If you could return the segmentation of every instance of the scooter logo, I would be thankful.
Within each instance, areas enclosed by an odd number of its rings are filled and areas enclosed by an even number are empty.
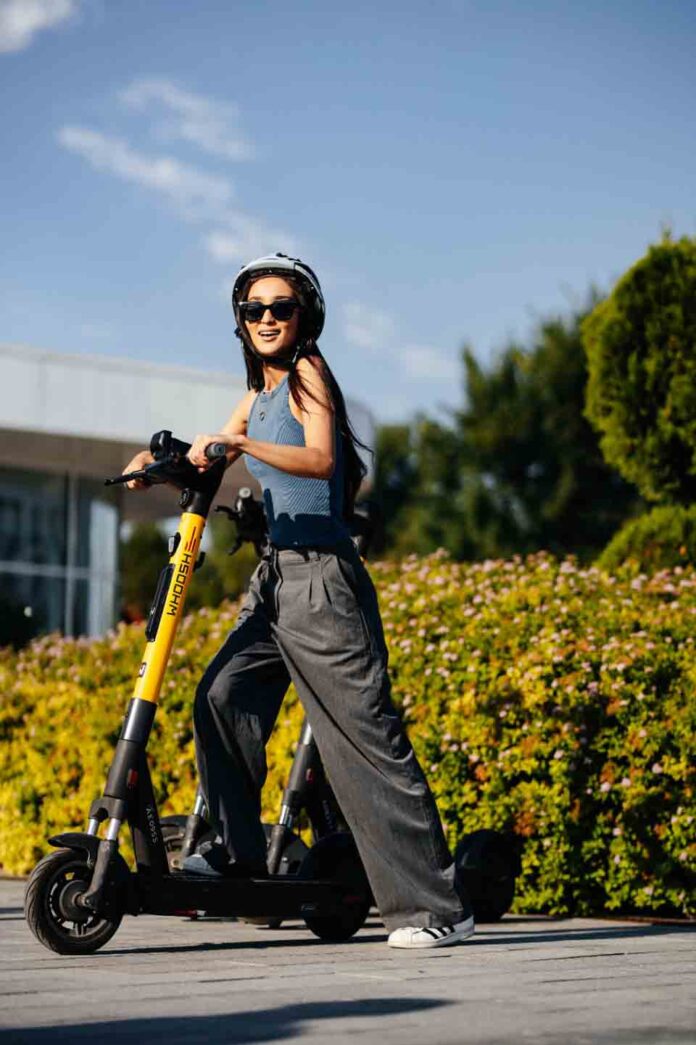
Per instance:
[[[192,554],[188,551],[184,550],[180,561],[177,566],[169,592],[169,598],[167,611],[167,615],[172,616],[176,616],[182,600],[188,577],[192,570]]]
[[[156,845],[158,841],[158,834],[155,814],[154,807],[147,805],[145,811],[148,825],[152,842]]]

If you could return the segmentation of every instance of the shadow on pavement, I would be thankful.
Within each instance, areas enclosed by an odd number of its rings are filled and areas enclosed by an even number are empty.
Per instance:
[[[507,946],[518,944],[565,942],[580,942],[598,940],[612,940],[650,938],[676,933],[688,933],[696,931],[696,926],[684,925],[657,926],[653,925],[629,926],[580,928],[574,929],[563,928],[543,930],[535,930],[527,934],[519,930],[509,934],[499,930],[487,933],[483,930],[478,930],[474,937],[465,943],[467,947],[476,946],[502,945]]]
[[[117,956],[211,952],[216,951],[248,951],[276,949],[286,949],[290,946],[295,947],[308,947],[327,948],[327,943],[315,937],[289,939],[270,939],[261,933],[258,942],[247,940],[175,945],[169,946],[114,948],[105,947],[99,953],[113,957]],[[333,946],[348,947],[355,944],[381,942],[386,941],[386,934],[376,935],[358,935],[349,940]]]
[[[302,1036],[302,1023],[307,1021],[344,1019],[352,1017],[377,1017],[430,1010],[454,1003],[425,999],[385,998],[355,1001],[318,1002],[281,1006],[277,1008],[211,1016],[185,1016],[123,1020],[75,1025],[58,1025],[28,1029],[0,1030],[0,1042],[4,1045],[45,1045],[59,1043],[99,1042],[109,1045],[141,1045],[142,1041],[165,1042],[169,1045],[238,1045],[242,1043],[269,1042]]]

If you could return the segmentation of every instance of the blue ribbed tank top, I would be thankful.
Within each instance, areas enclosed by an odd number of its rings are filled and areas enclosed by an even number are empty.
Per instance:
[[[343,497],[344,469],[342,441],[335,421],[335,468],[330,480],[295,476],[267,464],[248,454],[244,454],[246,468],[259,482],[262,488],[271,542],[279,546],[333,545],[351,535],[343,518]],[[246,433],[250,439],[283,445],[305,446],[304,429],[290,411],[288,375],[285,375],[274,389],[257,393],[250,410]]]

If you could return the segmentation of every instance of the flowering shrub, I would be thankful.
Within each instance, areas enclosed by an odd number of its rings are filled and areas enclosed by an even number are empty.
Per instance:
[[[649,576],[579,568],[573,558],[558,562],[546,554],[473,564],[453,563],[442,553],[370,565],[383,613],[395,702],[401,707],[413,744],[433,787],[450,843],[477,827],[511,829],[524,839],[523,865],[515,908],[560,914],[621,910],[693,913],[694,827],[694,777],[696,573],[678,568]],[[26,873],[46,849],[50,833],[84,826],[90,801],[100,792],[142,651],[142,628],[125,625],[98,641],[41,638],[20,652],[0,651],[3,700],[0,715],[0,861],[7,872]],[[237,606],[227,603],[217,610],[203,609],[182,621],[148,750],[161,813],[187,811],[196,789],[190,706],[198,677],[235,619]],[[291,688],[268,749],[269,775],[264,794],[264,816],[277,814],[302,714]]]

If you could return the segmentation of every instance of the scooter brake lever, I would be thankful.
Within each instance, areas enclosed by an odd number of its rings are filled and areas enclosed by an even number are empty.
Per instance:
[[[104,485],[107,486],[125,483],[135,479],[139,479],[147,485],[151,485],[152,481],[145,469],[140,469],[130,473],[126,473],[115,477],[108,478],[104,480]]]

